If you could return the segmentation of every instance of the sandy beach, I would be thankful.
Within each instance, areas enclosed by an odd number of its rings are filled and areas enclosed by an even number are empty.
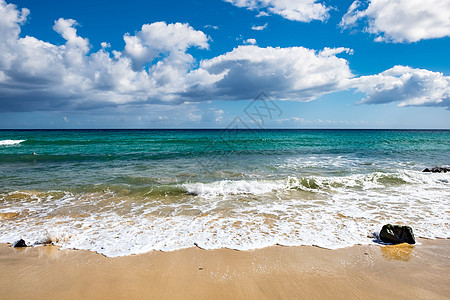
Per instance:
[[[335,250],[328,250],[310,246],[294,247],[275,246],[252,251],[216,250],[206,250],[192,248],[170,252],[153,252],[145,254],[114,258],[108,258],[92,252],[76,250],[60,250],[54,246],[44,246],[15,249],[5,244],[0,245],[0,265],[2,276],[0,283],[0,298],[5,299],[31,298],[36,299],[97,299],[101,298],[158,299],[331,299],[378,299],[383,298],[412,299],[450,299],[450,239],[421,240],[419,245],[381,246],[377,245],[357,246]]]

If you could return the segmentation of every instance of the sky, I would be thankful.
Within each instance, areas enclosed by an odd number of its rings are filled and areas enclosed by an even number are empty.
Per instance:
[[[165,1],[141,0],[115,1],[0,0],[0,129],[65,128],[228,128],[236,125],[238,119],[242,128],[343,128],[450,129],[450,1],[444,0],[339,0],[231,0]]]

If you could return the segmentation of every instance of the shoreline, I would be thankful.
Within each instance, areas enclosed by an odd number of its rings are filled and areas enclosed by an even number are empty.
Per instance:
[[[143,254],[111,258],[85,250],[60,250],[55,246],[43,246],[24,248],[13,248],[6,244],[0,244],[0,268],[2,272],[0,283],[1,297],[7,299],[30,297],[34,299],[55,298],[74,299],[121,298],[192,299],[300,299],[304,298],[325,299],[342,299],[353,298],[376,299],[387,297],[433,299],[448,299],[450,292],[450,239],[438,239],[434,240],[418,239],[419,245],[400,244],[395,246],[359,245],[346,248],[331,250],[310,246],[298,246],[294,247],[274,246],[256,250],[240,251],[227,249],[203,250],[196,247],[168,252],[155,251]]]

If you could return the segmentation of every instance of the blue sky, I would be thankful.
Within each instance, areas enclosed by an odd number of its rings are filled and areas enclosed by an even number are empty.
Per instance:
[[[292,0],[126,1],[0,1],[0,128],[223,128],[239,117],[251,127],[255,126],[245,113],[246,107],[258,104],[251,101],[263,91],[283,112],[265,120],[264,128],[450,128],[450,61],[448,54],[450,47],[450,3],[446,1],[392,0],[340,1]]]

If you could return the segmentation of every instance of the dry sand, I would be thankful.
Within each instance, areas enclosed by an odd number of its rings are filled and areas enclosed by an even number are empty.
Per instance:
[[[420,240],[421,245],[404,245],[382,247],[378,245],[357,246],[336,250],[328,250],[310,246],[296,247],[286,247],[276,246],[253,251],[215,250],[204,250],[193,248],[171,252],[157,252],[118,258],[108,258],[98,254],[79,250],[60,250],[52,245],[21,249],[15,249],[4,244],[0,245],[0,299],[17,299],[21,298],[36,299],[143,299],[374,299],[385,298],[408,299],[450,299],[450,240]]]

